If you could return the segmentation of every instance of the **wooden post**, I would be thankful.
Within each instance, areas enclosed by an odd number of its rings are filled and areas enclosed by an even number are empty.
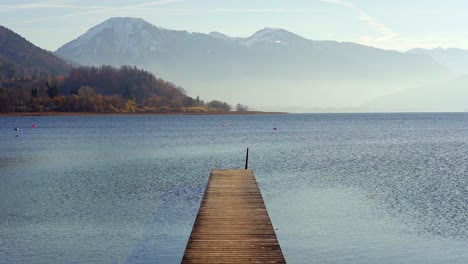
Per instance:
[[[247,148],[246,159],[245,165],[245,169],[248,169],[248,160],[249,148]]]

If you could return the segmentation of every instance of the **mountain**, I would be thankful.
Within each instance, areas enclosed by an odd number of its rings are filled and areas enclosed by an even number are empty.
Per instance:
[[[135,65],[154,72],[160,78],[172,80],[187,89],[192,96],[200,95],[205,98],[217,98],[231,102],[241,102],[259,108],[270,106],[276,106],[286,108],[291,105],[306,107],[344,107],[358,105],[373,98],[394,93],[405,89],[424,85],[447,79],[452,74],[428,55],[410,54],[373,48],[353,43],[330,41],[316,41],[307,39],[283,29],[265,28],[246,38],[234,38],[218,32],[207,34],[164,29],[137,18],[112,18],[88,30],[89,31],[59,48],[55,53],[84,65]]]
[[[444,49],[439,47],[439,48],[432,49],[428,50],[429,49],[415,48],[410,50],[405,53],[410,54],[426,55],[430,56],[436,61],[447,68],[454,72],[454,73],[459,75],[468,73],[468,50],[461,49],[455,48],[450,48]]]
[[[306,45],[310,44],[310,41],[300,36],[290,32],[283,29],[265,28],[258,31],[250,37],[238,39],[239,43],[248,47],[255,46],[283,45],[292,47],[293,46],[297,46]]]
[[[235,37],[231,37],[224,34],[220,32],[212,31],[214,32],[211,32],[207,35],[213,36],[211,37],[222,39],[228,41],[235,41],[243,39],[244,38]]]
[[[459,112],[468,111],[468,75],[464,75],[449,81],[436,84],[409,89],[395,94],[375,99],[362,105],[361,109],[366,111],[379,112],[383,111],[402,112]]]
[[[42,49],[34,45],[16,33],[4,27],[0,26],[0,79],[5,78],[20,77],[45,76],[50,75],[67,74],[71,70],[71,66],[55,56],[53,53]]]
[[[190,33],[186,31],[169,30],[157,27],[139,18],[112,18],[92,28],[87,32],[78,38],[64,45],[55,52],[55,53],[84,65],[96,65],[109,64],[114,66],[129,65],[141,65],[145,66],[163,63],[177,62],[182,58],[192,57],[203,58],[203,54],[199,54],[203,48],[203,53],[209,53],[209,48],[213,52],[220,48],[226,49],[226,43],[221,39],[217,39],[205,34],[197,33]]]

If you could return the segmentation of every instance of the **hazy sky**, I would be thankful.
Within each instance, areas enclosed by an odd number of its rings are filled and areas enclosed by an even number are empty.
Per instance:
[[[404,51],[414,47],[432,48],[439,47],[456,47],[468,49],[468,17],[466,13],[468,9],[468,0],[394,0],[390,1],[370,0],[188,0],[108,0],[104,1],[90,0],[46,0],[42,1],[24,0],[0,0],[0,24],[13,30],[40,47],[53,50],[84,33],[93,26],[109,18],[119,16],[140,17],[155,25],[170,29],[177,29],[201,32],[219,31],[232,36],[247,36],[264,27],[283,28],[310,39],[319,40],[328,40],[349,41],[382,48]]]

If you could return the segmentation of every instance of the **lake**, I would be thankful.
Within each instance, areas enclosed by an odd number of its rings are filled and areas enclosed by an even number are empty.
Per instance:
[[[0,263],[180,263],[211,169],[215,168],[234,169],[244,167],[245,151],[249,148],[249,165],[254,171],[284,254],[288,263],[468,263],[468,113],[425,113],[421,114],[313,114],[214,116],[114,116],[0,117]]]

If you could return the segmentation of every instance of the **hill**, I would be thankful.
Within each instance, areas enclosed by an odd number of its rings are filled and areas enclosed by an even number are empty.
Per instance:
[[[71,94],[80,95],[80,90],[84,87],[88,87],[92,89],[92,93],[101,96],[109,96],[118,95],[125,99],[129,99],[134,101],[136,105],[142,106],[161,107],[171,107],[175,108],[196,106],[200,106],[201,103],[196,104],[194,99],[188,96],[183,88],[179,87],[172,83],[157,78],[149,72],[139,69],[135,67],[123,66],[119,69],[109,66],[102,66],[98,67],[81,67],[73,69],[68,76],[60,86],[63,94]]]
[[[9,79],[14,77],[27,78],[49,76],[53,76],[63,74],[68,74],[72,67],[57,57],[52,53],[36,46],[14,32],[0,25],[0,79]]]
[[[49,82],[50,78],[15,79],[5,83],[4,87],[0,87],[0,112],[40,112],[44,111],[108,113],[123,112],[162,112],[166,113],[179,112],[214,112],[229,111],[233,108],[227,103],[216,100],[206,103],[198,97],[195,99],[187,95],[184,89],[164,80],[156,78],[153,74],[135,67],[123,66],[118,69],[110,66],[102,66],[98,67],[80,67],[72,69],[68,76],[58,76]]]

